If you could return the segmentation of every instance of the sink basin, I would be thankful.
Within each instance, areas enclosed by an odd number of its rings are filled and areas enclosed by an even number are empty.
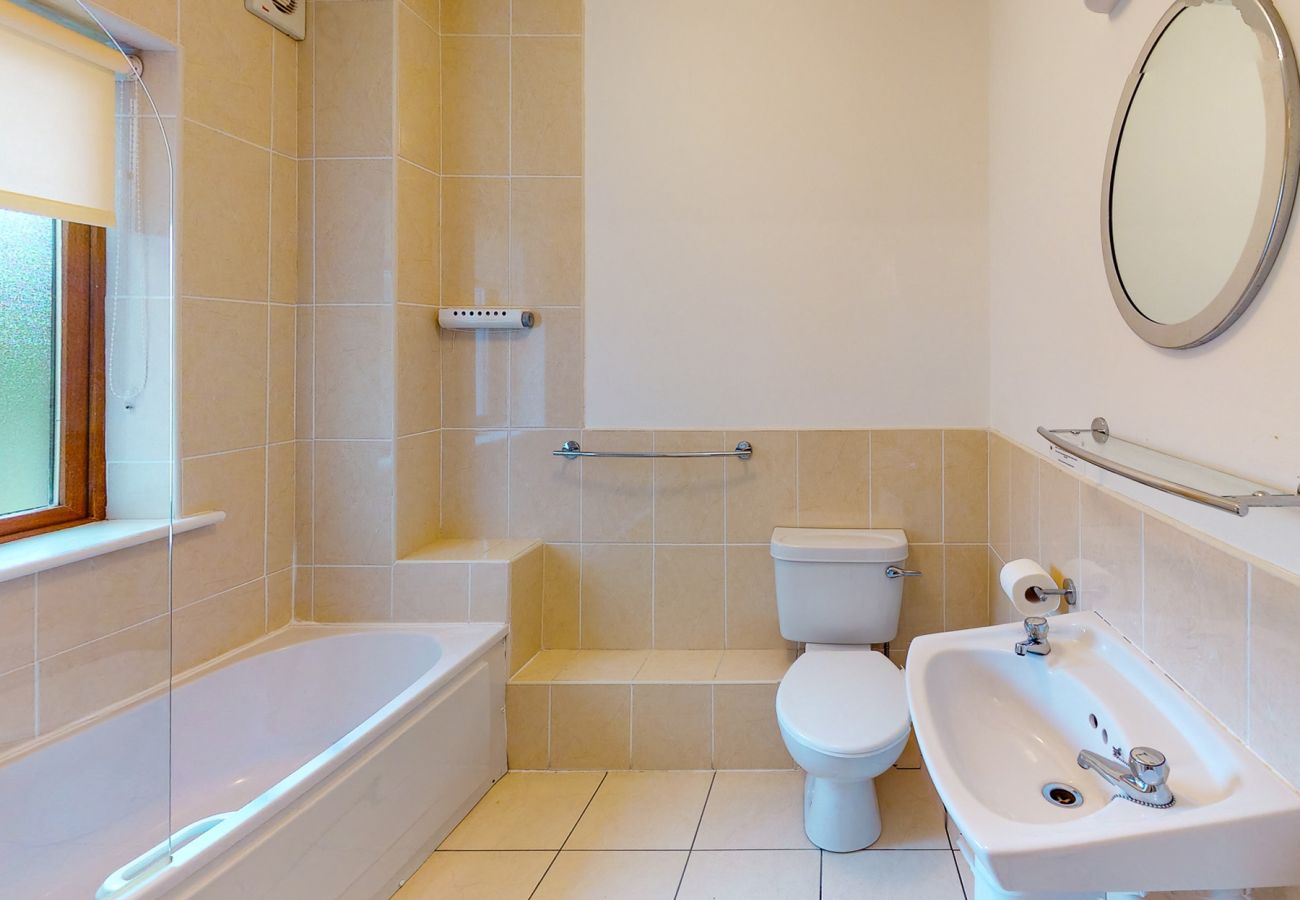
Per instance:
[[[1099,616],[1085,611],[1051,618],[1050,655],[1018,657],[1011,648],[1025,636],[1020,623],[924,636],[911,642],[905,678],[915,733],[935,785],[963,839],[961,848],[976,875],[976,900],[1010,897],[1049,898],[1095,897],[1104,892],[1229,889],[1300,884],[1300,795]],[[1133,746],[1154,746],[1167,756],[1175,804],[1168,809],[1147,808],[1124,798],[1098,774],[1077,766],[1078,751],[1088,749],[1124,765]],[[1043,788],[1062,784],[1055,796],[1069,805],[1051,802]]]

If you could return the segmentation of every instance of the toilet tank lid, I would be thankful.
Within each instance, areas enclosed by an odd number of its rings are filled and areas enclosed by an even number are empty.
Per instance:
[[[906,534],[899,529],[843,529],[779,527],[773,530],[771,541],[771,556],[777,560],[819,562],[864,562],[879,563],[900,562],[908,556],[908,544]]]

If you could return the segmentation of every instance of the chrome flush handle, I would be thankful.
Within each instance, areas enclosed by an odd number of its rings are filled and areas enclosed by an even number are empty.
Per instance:
[[[885,569],[885,576],[890,579],[913,577],[920,577],[922,572],[914,570],[907,570],[891,565]]]

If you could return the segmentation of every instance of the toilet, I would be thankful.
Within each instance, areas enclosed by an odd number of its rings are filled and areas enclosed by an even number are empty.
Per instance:
[[[792,758],[805,771],[804,818],[806,835],[818,848],[847,853],[870,846],[881,834],[881,821],[874,780],[898,761],[911,731],[903,674],[885,654],[872,650],[870,645],[888,642],[897,635],[905,575],[899,567],[908,556],[907,537],[901,530],[775,528],[771,541],[780,629],[786,639],[806,643],[806,650],[788,670],[777,690],[776,711],[780,732]]]

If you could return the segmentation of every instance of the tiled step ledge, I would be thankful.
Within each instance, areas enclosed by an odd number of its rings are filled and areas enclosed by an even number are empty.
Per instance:
[[[789,650],[657,651],[548,650],[539,653],[513,677],[507,687],[508,762],[511,769],[787,769],[793,766],[780,735],[775,716],[775,696],[780,680],[795,657]]]
[[[511,562],[519,559],[540,545],[540,541],[533,539],[517,538],[513,539],[442,539],[426,545],[402,558],[399,563],[443,562],[450,563],[506,562]]]

